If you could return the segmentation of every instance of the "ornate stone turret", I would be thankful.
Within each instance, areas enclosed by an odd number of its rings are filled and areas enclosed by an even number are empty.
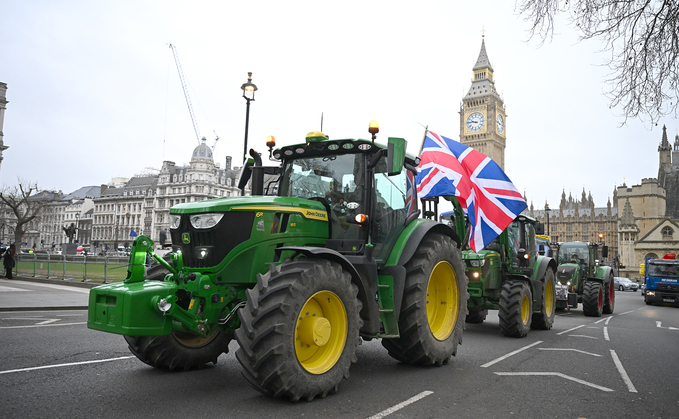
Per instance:
[[[671,172],[672,168],[671,156],[672,152],[672,147],[671,147],[667,137],[666,127],[667,126],[663,125],[663,132],[661,142],[658,148],[659,155],[659,159],[658,182],[661,187],[665,187],[666,175]]]

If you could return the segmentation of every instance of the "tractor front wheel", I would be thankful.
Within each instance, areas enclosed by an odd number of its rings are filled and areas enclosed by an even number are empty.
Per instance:
[[[434,365],[439,366],[448,362],[451,356],[456,355],[457,347],[461,342],[467,308],[467,280],[460,250],[448,236],[432,234],[423,239],[412,258],[406,264],[406,280],[399,322],[400,337],[382,339],[382,344],[388,351],[389,355],[400,362],[418,365]]]
[[[247,292],[247,305],[239,310],[241,326],[234,334],[239,345],[236,356],[243,368],[243,375],[255,389],[269,396],[287,398],[293,401],[304,399],[309,401],[318,396],[322,398],[328,394],[336,392],[343,378],[348,378],[351,363],[356,361],[355,350],[360,341],[359,332],[362,322],[359,315],[361,304],[357,298],[358,288],[352,283],[350,274],[337,263],[328,260],[302,257],[277,265],[272,264],[269,272],[258,276],[256,286]]]
[[[474,311],[470,310],[466,317],[465,321],[466,323],[477,324],[483,323],[485,320],[487,316],[487,310],[476,310]]]
[[[533,314],[532,323],[532,328],[536,329],[547,330],[551,329],[555,318],[555,304],[556,300],[555,287],[555,280],[554,271],[548,268],[545,274],[544,281],[544,292],[541,306],[540,307],[540,312]]]
[[[609,281],[606,287],[605,300],[604,299],[603,312],[605,314],[611,314],[614,312],[615,300],[615,288],[613,275],[611,274],[609,277]]]
[[[206,337],[202,337],[186,333],[178,332],[162,336],[124,336],[132,353],[143,362],[154,367],[174,371],[184,371],[203,368],[209,363],[216,364],[219,356],[223,353],[227,353],[231,336],[221,331],[216,331]]]
[[[603,292],[601,283],[593,281],[586,281],[584,286],[583,295],[583,311],[586,316],[601,317],[603,310]]]
[[[502,287],[499,304],[499,320],[501,332],[506,336],[521,338],[527,336],[531,326],[532,318],[532,294],[529,286],[526,282],[519,280],[514,281],[505,281]]]

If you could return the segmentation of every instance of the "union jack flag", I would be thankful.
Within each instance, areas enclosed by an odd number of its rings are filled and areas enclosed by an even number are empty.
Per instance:
[[[501,233],[527,206],[522,196],[511,181],[497,164],[492,159],[469,147],[453,140],[428,131],[423,146],[417,178],[417,190],[420,198],[439,196],[456,196],[471,224],[472,228],[469,245],[475,251],[482,249]]]
[[[405,201],[406,216],[411,215],[417,208],[417,202],[415,198],[415,178],[414,174],[410,170],[406,170],[406,203]]]

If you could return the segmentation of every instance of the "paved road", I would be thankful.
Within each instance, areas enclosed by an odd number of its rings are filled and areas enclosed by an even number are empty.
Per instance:
[[[0,279],[0,311],[16,311],[62,309],[87,309],[89,289],[98,284],[73,281],[38,279],[18,276],[13,280]]]
[[[620,417],[665,418],[676,417],[679,410],[679,363],[675,362],[679,340],[679,308],[646,306],[638,292],[618,293],[615,314],[598,318],[585,317],[580,310],[560,313],[551,331],[531,331],[526,339],[505,338],[500,334],[496,312],[491,312],[484,324],[468,325],[458,354],[449,365],[438,368],[422,368],[403,365],[390,358],[378,340],[362,343],[357,352],[358,363],[352,367],[350,379],[343,382],[337,394],[309,403],[292,403],[263,396],[252,389],[240,374],[240,366],[233,355],[237,344],[231,343],[231,353],[221,356],[216,366],[188,373],[168,373],[151,368],[132,357],[122,337],[86,329],[86,310],[55,310],[0,313],[0,417],[151,417],[364,418],[377,417],[398,418],[603,418]],[[0,287],[24,288],[30,291],[0,291],[0,305],[12,294],[71,293],[74,301],[87,296],[81,291],[43,287],[23,281],[2,281]]]

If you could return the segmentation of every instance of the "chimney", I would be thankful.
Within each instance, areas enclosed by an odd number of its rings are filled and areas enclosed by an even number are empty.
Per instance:
[[[225,170],[231,170],[232,158],[231,156],[226,156],[226,163]]]
[[[104,194],[103,193],[108,187],[109,186],[105,184],[101,184],[100,189],[100,194]]]

